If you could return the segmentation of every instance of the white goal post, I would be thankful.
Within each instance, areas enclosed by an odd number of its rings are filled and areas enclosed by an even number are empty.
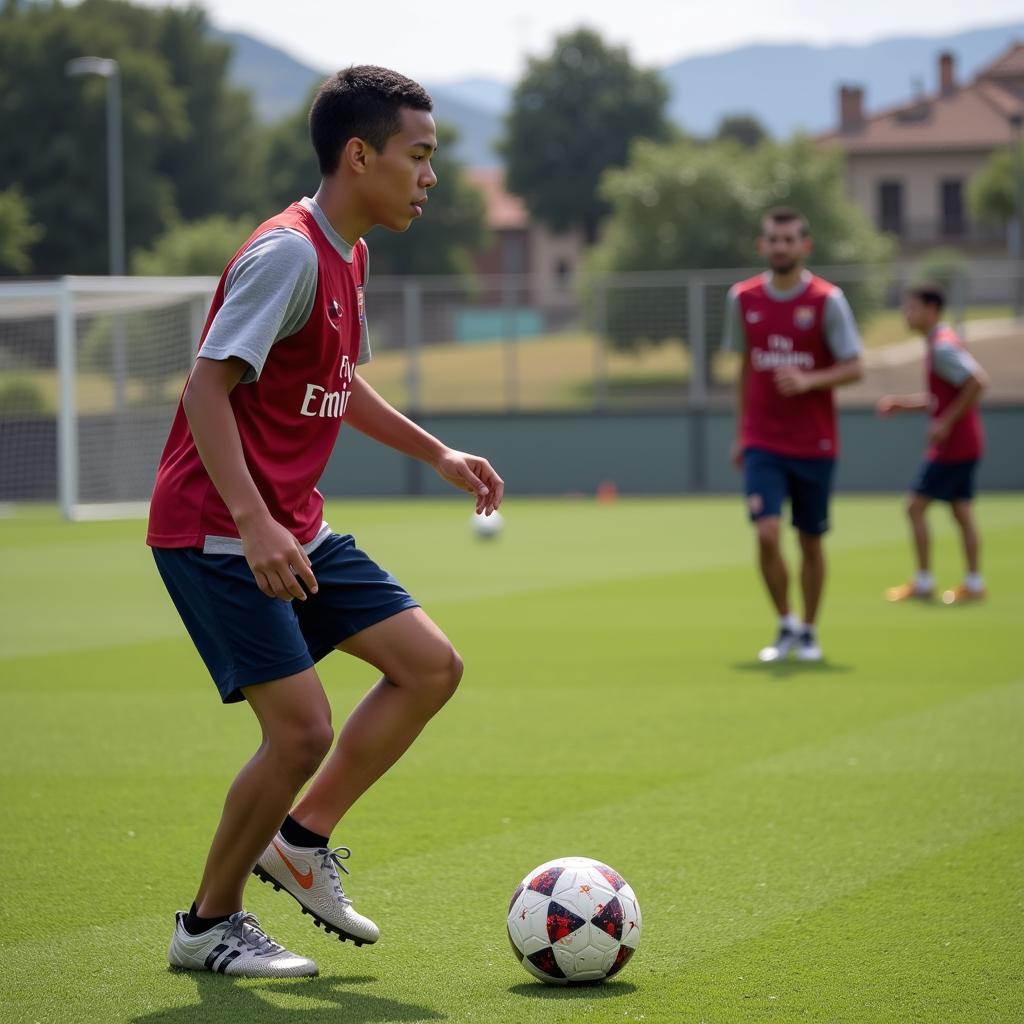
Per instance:
[[[109,518],[145,514],[158,459],[184,380],[193,361],[216,280],[208,277],[67,277],[51,282],[0,283],[0,503],[57,501],[64,516],[71,519]]]

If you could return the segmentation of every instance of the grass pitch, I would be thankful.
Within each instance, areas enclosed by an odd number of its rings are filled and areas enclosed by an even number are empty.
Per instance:
[[[1007,1022],[1024,1019],[1021,912],[1024,889],[1024,499],[987,495],[979,505],[991,598],[981,607],[886,606],[881,590],[906,577],[910,555],[897,499],[843,499],[837,504],[822,636],[825,665],[761,668],[754,655],[773,631],[740,501],[508,502],[506,534],[487,544],[470,535],[468,508],[456,503],[334,503],[328,517],[397,574],[456,642],[468,665],[462,689],[400,764],[354,810],[334,838],[354,847],[349,892],[384,931],[378,946],[354,949],[314,930],[290,899],[252,881],[247,903],[276,938],[320,962],[320,979],[250,982],[167,972],[164,957],[175,908],[188,906],[228,782],[258,742],[255,721],[243,705],[222,708],[163,591],[136,522],[66,525],[43,513],[0,522],[0,778],[3,792],[0,1020],[6,1022],[193,1022],[627,1021]],[[540,861],[569,853],[597,856],[621,870],[639,893],[646,925],[640,951],[618,978],[599,988],[560,990],[534,983],[509,955],[503,927],[508,897],[519,878]],[[367,668],[337,654],[321,668],[339,721],[374,678]],[[935,509],[938,578],[946,586],[959,577],[959,556],[942,509]]]

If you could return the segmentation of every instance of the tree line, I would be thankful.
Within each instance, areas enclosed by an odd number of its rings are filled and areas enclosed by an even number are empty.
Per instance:
[[[96,55],[118,59],[122,75],[126,230],[130,269],[137,273],[216,273],[256,224],[297,197],[315,190],[319,175],[307,135],[307,103],[276,125],[259,125],[249,95],[229,82],[230,46],[210,38],[206,14],[199,8],[143,8],[124,0],[85,0],[75,6],[5,0],[0,19],[0,274],[103,274],[108,270],[105,137],[105,81],[93,76],[68,78],[64,66],[76,56]],[[740,114],[724,119],[714,140],[689,139],[667,117],[668,90],[655,71],[634,66],[626,50],[608,45],[593,30],[581,29],[559,36],[548,54],[531,59],[513,95],[501,148],[510,190],[522,196],[533,218],[558,232],[577,227],[591,244],[589,266],[599,272],[749,265],[761,210],[778,202],[799,206],[813,223],[819,263],[864,263],[884,260],[892,248],[844,194],[841,158],[803,139],[772,141],[754,119]],[[439,124],[438,184],[427,216],[406,236],[376,231],[371,240],[375,273],[466,273],[486,240],[483,201],[452,154],[453,129]],[[1000,154],[971,187],[972,212],[982,220],[1006,219],[1013,203],[1009,154]]]

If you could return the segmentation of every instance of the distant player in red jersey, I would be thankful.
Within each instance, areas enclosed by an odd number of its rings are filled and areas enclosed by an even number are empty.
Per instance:
[[[902,307],[908,326],[922,335],[926,343],[926,393],[883,396],[876,405],[880,415],[888,416],[905,411],[927,411],[930,417],[927,432],[928,448],[925,460],[911,489],[906,508],[913,534],[917,571],[913,581],[887,590],[887,600],[930,599],[934,594],[934,581],[931,570],[930,539],[925,513],[932,500],[947,501],[960,531],[967,570],[963,583],[942,593],[945,604],[978,600],[986,595],[980,568],[980,541],[972,510],[976,470],[984,450],[984,438],[978,401],[988,382],[987,375],[966,349],[956,332],[941,320],[946,301],[941,287],[926,283],[907,290]]]
[[[343,422],[397,451],[429,463],[449,483],[474,495],[477,512],[490,515],[502,501],[503,481],[484,458],[453,450],[392,408],[356,372],[369,355],[363,292],[367,277],[366,232],[376,225],[403,232],[418,217],[436,180],[430,162],[437,145],[431,99],[417,83],[384,68],[358,66],[340,72],[322,85],[310,112],[310,132],[322,175],[319,190],[260,226],[225,269],[211,307],[199,350],[161,458],[151,505],[148,540],[162,578],[225,703],[247,701],[262,729],[262,744],[231,785],[192,908],[177,914],[168,959],[173,967],[255,977],[315,975],[317,965],[272,941],[243,907],[243,891],[250,873],[290,894],[319,926],[359,945],[378,939],[375,922],[355,911],[338,876],[350,851],[328,840],[347,809],[399,758],[458,686],[464,667],[449,641],[398,582],[323,520],[323,499],[316,488]],[[376,666],[382,676],[344,723],[334,748],[331,710],[313,664],[337,649]]]
[[[804,269],[812,245],[806,219],[795,210],[779,207],[765,214],[758,245],[771,270],[732,287],[728,297],[724,345],[744,353],[737,388],[737,435],[730,454],[735,467],[743,470],[748,511],[757,535],[760,570],[780,622],[774,642],[760,651],[759,660],[772,663],[793,654],[803,662],[822,659],[816,624],[825,578],[823,538],[829,527],[829,504],[838,440],[832,389],[862,377],[861,343],[852,312],[840,289]],[[780,527],[783,501],[789,498],[801,549],[802,621],[792,612],[789,597],[789,573],[781,549]]]

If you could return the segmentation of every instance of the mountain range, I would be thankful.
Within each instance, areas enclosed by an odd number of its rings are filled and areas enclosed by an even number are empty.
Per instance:
[[[958,80],[969,79],[1015,41],[1024,41],[1024,21],[940,36],[891,38],[863,45],[758,44],[680,60],[659,69],[670,90],[669,115],[685,131],[698,137],[713,134],[723,115],[743,113],[754,115],[771,135],[784,138],[796,131],[821,132],[836,124],[837,90],[840,84],[858,84],[866,89],[865,103],[868,114],[937,88],[937,55],[945,50],[954,53]],[[309,67],[277,48],[246,34],[213,30],[215,36],[233,45],[232,80],[252,93],[258,116],[268,122],[288,115],[307,102],[312,88],[330,72]],[[474,77],[439,83],[423,83],[434,98],[436,116],[460,130],[458,156],[473,167],[499,164],[495,150],[513,87],[493,79]]]

